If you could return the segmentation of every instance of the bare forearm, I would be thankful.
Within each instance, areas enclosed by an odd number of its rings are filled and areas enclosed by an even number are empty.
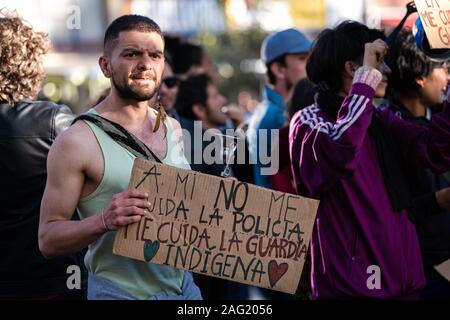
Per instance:
[[[78,251],[86,247],[97,240],[105,231],[101,220],[101,216],[95,215],[79,221],[65,220],[48,222],[41,224],[39,232],[39,246],[42,253],[45,257],[50,258]]]

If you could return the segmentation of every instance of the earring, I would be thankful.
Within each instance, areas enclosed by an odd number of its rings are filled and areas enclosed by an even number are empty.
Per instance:
[[[156,132],[159,128],[161,121],[163,121],[165,119],[166,115],[165,110],[164,108],[160,102],[160,96],[158,92],[156,107],[158,111],[157,116],[154,127],[153,132]],[[165,137],[167,134],[167,129],[165,125],[163,123],[163,127],[165,132]]]

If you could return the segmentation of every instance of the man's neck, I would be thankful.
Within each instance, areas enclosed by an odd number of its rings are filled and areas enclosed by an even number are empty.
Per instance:
[[[210,121],[204,120],[203,119],[202,124],[203,129],[217,129],[217,125],[216,127],[213,123],[208,122]]]
[[[283,99],[283,101],[286,101],[289,95],[289,91],[286,86],[285,83],[277,82],[278,83],[273,86],[268,86],[280,95]]]
[[[415,97],[402,97],[398,100],[402,105],[404,107],[416,117],[424,117],[426,114],[427,106],[422,103],[419,98]]]
[[[124,126],[130,126],[134,127],[145,122],[145,121],[149,119],[149,101],[139,101],[124,99],[119,96],[115,94],[111,93],[108,97],[98,105],[96,106],[96,110],[101,114],[103,114],[111,120],[116,122]]]

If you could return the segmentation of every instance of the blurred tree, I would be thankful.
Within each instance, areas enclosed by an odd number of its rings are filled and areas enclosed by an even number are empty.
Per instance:
[[[243,91],[247,91],[255,98],[259,98],[260,90],[261,86],[264,82],[265,76],[261,73],[262,69],[257,63],[260,57],[260,50],[261,44],[267,33],[260,29],[250,29],[243,31],[230,31],[227,33],[219,35],[205,32],[200,35],[200,44],[204,46],[211,56],[216,64],[221,75],[221,80],[219,86],[224,95],[232,102],[236,102],[239,92]]]

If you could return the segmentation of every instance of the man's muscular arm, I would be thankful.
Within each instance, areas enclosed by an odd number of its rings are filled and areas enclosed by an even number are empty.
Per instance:
[[[50,149],[47,162],[47,182],[41,206],[39,233],[39,247],[43,255],[49,258],[81,250],[96,240],[108,230],[116,230],[122,226],[139,221],[148,205],[148,196],[144,192],[135,190],[123,192],[113,196],[110,203],[103,210],[103,216],[107,229],[102,220],[101,212],[95,215],[79,221],[72,221],[71,219],[81,195],[82,190],[86,177],[86,169],[90,160],[90,153],[87,141],[95,141],[94,137],[84,123],[77,123],[59,136]]]

